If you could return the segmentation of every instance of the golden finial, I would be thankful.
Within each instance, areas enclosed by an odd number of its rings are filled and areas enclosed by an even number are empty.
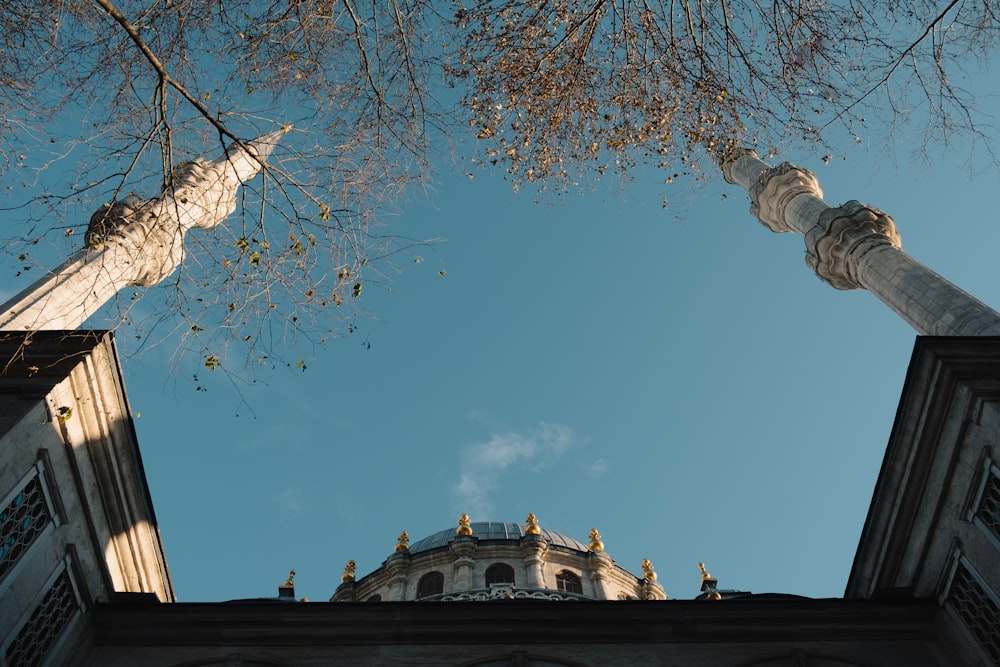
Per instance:
[[[296,573],[293,568],[289,573],[288,577],[284,584],[281,585],[280,588],[294,588],[293,580]]]
[[[655,582],[657,578],[654,568],[651,562],[647,559],[643,559],[641,566],[643,574],[643,579],[650,582]]]
[[[701,573],[701,581],[700,590],[704,592],[708,592],[707,598],[710,599],[717,600],[721,599],[721,594],[716,590],[717,586],[718,580],[710,575],[707,571],[704,563],[698,563],[698,566]]]
[[[601,537],[597,529],[591,529],[589,536],[590,542],[588,547],[589,551],[600,552],[604,550],[604,545],[601,539]]]
[[[527,524],[525,528],[525,535],[540,535],[540,530],[537,517],[533,513],[529,513],[526,519]]]
[[[471,527],[471,520],[468,514],[463,513],[459,519],[459,524],[457,530],[457,535],[464,536],[470,536],[474,533]]]
[[[345,566],[344,571],[341,578],[342,583],[350,583],[355,581],[356,565],[355,560],[349,560]]]
[[[407,532],[403,531],[400,535],[398,539],[397,543],[395,547],[395,553],[409,553],[409,537]]]

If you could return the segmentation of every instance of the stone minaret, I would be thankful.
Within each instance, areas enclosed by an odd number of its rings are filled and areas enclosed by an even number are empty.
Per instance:
[[[722,166],[726,180],[746,189],[752,201],[751,212],[773,232],[797,232],[806,240],[806,261],[821,279],[838,289],[867,289],[903,318],[921,334],[944,336],[971,336],[1000,335],[1000,314],[904,253],[893,220],[880,210],[850,200],[841,207],[832,207],[823,200],[817,179],[811,172],[787,163],[774,167],[762,161],[751,151],[743,151]]]
[[[130,286],[153,286],[172,274],[182,262],[184,234],[192,228],[211,229],[235,210],[238,187],[256,175],[280,137],[288,127],[242,145],[233,145],[216,162],[200,159],[177,166],[171,171],[170,182],[158,198],[144,201],[133,195],[103,207],[91,219],[83,248],[73,254],[61,265],[0,307],[0,330],[38,330],[75,329],[123,288]]]

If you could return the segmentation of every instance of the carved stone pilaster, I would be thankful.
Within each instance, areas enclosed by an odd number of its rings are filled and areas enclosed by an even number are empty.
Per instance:
[[[612,559],[603,552],[591,551],[588,555],[588,568],[590,571],[590,577],[593,587],[595,598],[601,600],[611,599],[605,586],[606,576],[611,570],[613,563]]]
[[[356,582],[346,582],[340,584],[331,598],[330,597],[330,602],[356,602]]]
[[[455,558],[453,563],[455,584],[454,589],[458,591],[470,590],[472,570],[474,565],[473,555],[477,548],[477,538],[469,536],[459,536],[454,538],[449,547]]]
[[[657,582],[646,579],[642,579],[637,582],[637,595],[640,600],[666,600],[668,597],[662,587]]]
[[[385,561],[384,566],[390,576],[389,585],[389,600],[394,601],[401,601],[405,599],[406,586],[411,562],[409,553],[396,552]]]
[[[865,205],[852,199],[840,207],[828,209],[822,213],[815,229],[804,237],[807,247],[806,262],[821,279],[837,289],[863,289],[855,270],[856,259],[875,246],[886,244],[901,249],[901,239],[891,217],[879,210]]]
[[[751,199],[751,213],[773,232],[789,232],[796,230],[786,222],[785,210],[794,198],[805,193],[821,199],[823,195],[817,179],[813,173],[790,163],[785,162],[761,173],[756,183],[751,186],[748,192]]]
[[[539,535],[527,535],[521,538],[521,550],[524,555],[524,562],[527,578],[527,588],[544,588],[544,578],[543,567],[545,562],[544,557],[548,548],[548,542]]]

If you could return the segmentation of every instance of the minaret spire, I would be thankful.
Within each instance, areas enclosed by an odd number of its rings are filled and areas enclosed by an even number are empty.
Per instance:
[[[75,252],[61,265],[0,307],[0,330],[35,330],[76,329],[120,290],[128,286],[151,286],[163,280],[175,271],[183,259],[185,233],[192,228],[211,229],[235,211],[238,186],[256,176],[279,138],[291,128],[286,127],[255,140],[230,146],[217,161],[200,159],[177,166],[171,172],[167,185],[159,197],[144,201],[134,195],[104,206],[90,220],[85,247]]]
[[[816,177],[811,172],[786,162],[774,167],[760,160],[754,151],[743,150],[722,165],[726,180],[747,190],[752,202],[750,211],[773,232],[797,232],[806,240],[806,261],[821,279],[838,289],[867,289],[923,335],[968,336],[1000,335],[1000,314],[968,294],[902,251],[899,234],[891,217],[879,210],[851,200],[840,207],[831,207],[824,199]]]

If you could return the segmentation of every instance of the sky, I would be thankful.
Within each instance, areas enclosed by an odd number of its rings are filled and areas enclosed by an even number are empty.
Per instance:
[[[656,169],[639,170],[627,188],[601,183],[593,191],[544,197],[513,191],[498,173],[443,167],[435,184],[406,204],[388,228],[413,238],[441,239],[392,259],[396,275],[380,289],[365,289],[365,316],[352,336],[305,352],[306,371],[279,369],[254,386],[234,386],[223,373],[208,374],[193,359],[177,361],[166,344],[134,356],[121,340],[126,386],[175,591],[180,601],[213,601],[271,596],[294,568],[297,595],[321,602],[333,595],[347,560],[357,561],[359,577],[381,565],[404,529],[414,540],[457,524],[458,516],[522,523],[531,511],[543,527],[585,541],[591,527],[600,530],[608,555],[634,573],[648,557],[672,599],[697,596],[701,560],[723,588],[822,597],[842,596],[893,420],[916,333],[873,296],[863,291],[839,292],[821,282],[805,264],[802,238],[770,233],[749,214],[746,193],[714,176],[701,183],[664,186]],[[906,252],[983,301],[1000,308],[1000,228],[993,195],[1000,185],[999,172],[971,167],[964,146],[934,156],[933,164],[913,164],[905,136],[891,151],[872,140],[825,164],[815,154],[779,155],[816,172],[830,204],[858,198],[893,215]],[[0,286],[6,296],[27,284],[5,269]]]
[[[364,294],[369,312],[354,336],[315,351],[304,373],[283,370],[239,396],[221,376],[208,378],[199,392],[163,352],[124,359],[126,383],[178,600],[199,602],[271,595],[294,567],[297,595],[323,601],[333,594],[346,560],[357,560],[359,575],[379,567],[404,529],[415,539],[455,524],[464,511],[475,520],[522,521],[533,511],[544,527],[585,541],[591,527],[601,531],[609,556],[633,572],[649,557],[671,598],[695,597],[701,560],[724,588],[829,597],[842,595],[893,421],[915,333],[868,292],[836,292],[805,267],[801,238],[770,233],[749,215],[747,198],[737,187],[712,182],[665,212],[658,174],[650,172],[623,192],[616,187],[536,204],[529,193],[513,194],[502,178],[485,173],[442,181],[427,201],[412,201],[398,222],[412,236],[445,240],[396,260],[400,273],[384,290]],[[817,172],[829,202],[861,199],[894,215],[907,252],[987,303],[1000,307],[1000,273],[995,257],[1000,237],[991,197],[1000,181],[994,171],[971,179],[962,155],[946,156],[930,170],[855,151],[847,161],[799,160]]]

